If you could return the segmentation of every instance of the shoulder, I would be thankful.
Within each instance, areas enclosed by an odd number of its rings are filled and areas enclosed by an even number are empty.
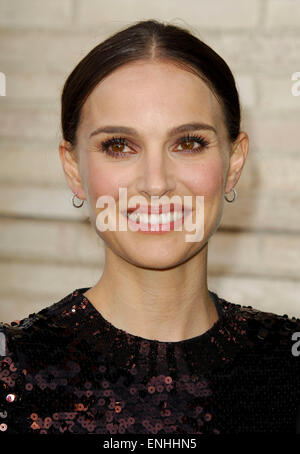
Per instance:
[[[32,367],[39,359],[44,358],[51,359],[51,357],[55,358],[66,344],[72,333],[72,323],[74,323],[74,319],[68,315],[71,313],[75,290],[73,292],[64,297],[60,300],[35,313],[30,314],[21,320],[15,320],[9,323],[0,323],[0,369],[7,369],[7,364],[13,361],[17,364],[20,370],[27,368],[25,366],[31,363]]]
[[[20,320],[15,320],[9,323],[0,323],[0,357],[11,354],[17,354],[20,356],[27,354],[35,355],[35,347],[39,349],[40,353],[43,349],[49,352],[53,348],[65,343],[66,339],[72,332],[75,317],[71,317],[72,311],[72,307],[78,294],[76,289],[57,302],[53,303],[39,311],[35,313],[31,313],[26,317]]]
[[[74,291],[63,298],[59,301],[48,306],[35,313],[31,313],[26,317],[20,320],[15,320],[8,323],[0,322],[0,358],[16,351],[22,351],[22,347],[26,348],[28,344],[33,344],[36,342],[41,344],[44,339],[50,340],[59,333],[63,333],[68,324],[68,313],[73,300]]]
[[[300,338],[300,319],[294,316],[283,315],[272,312],[265,311],[249,306],[232,303],[220,298],[220,301],[225,311],[231,313],[235,322],[237,329],[245,333],[245,337],[248,347],[257,348],[265,351],[270,350],[273,354],[290,352],[294,356],[300,355],[300,346],[298,354],[296,350],[298,346],[294,343]]]
[[[15,351],[17,349],[22,349],[22,345],[31,344],[35,342],[41,342],[47,335],[47,339],[51,339],[55,333],[63,327],[64,314],[64,310],[68,305],[69,299],[69,295],[56,303],[52,304],[36,313],[29,314],[28,316],[20,320],[15,320],[9,323],[0,323],[0,335],[5,348],[5,354]]]

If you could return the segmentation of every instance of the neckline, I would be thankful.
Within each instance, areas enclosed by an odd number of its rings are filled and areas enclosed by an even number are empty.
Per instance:
[[[71,294],[78,298],[79,296],[80,303],[84,305],[88,310],[89,314],[95,322],[100,323],[111,337],[123,336],[130,343],[148,343],[153,345],[168,346],[183,346],[203,341],[216,335],[219,330],[223,325],[226,313],[220,299],[216,293],[210,290],[208,290],[211,297],[215,305],[219,317],[208,330],[196,336],[178,341],[162,341],[155,339],[150,339],[135,335],[117,327],[103,317],[100,311],[96,309],[92,302],[83,294],[92,287],[81,287],[83,288],[78,288]]]

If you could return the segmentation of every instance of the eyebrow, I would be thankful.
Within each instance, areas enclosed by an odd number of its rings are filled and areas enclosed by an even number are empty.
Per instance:
[[[193,122],[192,123],[188,123],[172,128],[167,131],[167,135],[170,136],[183,132],[199,130],[211,130],[217,135],[216,129],[211,125],[205,123]],[[106,126],[100,127],[93,131],[89,136],[89,138],[95,135],[102,133],[118,133],[132,135],[138,135],[138,131],[131,127],[119,126],[108,125]]]

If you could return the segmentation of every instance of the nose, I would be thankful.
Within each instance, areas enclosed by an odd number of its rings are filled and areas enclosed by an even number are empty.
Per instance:
[[[137,192],[146,194],[149,197],[153,196],[159,198],[169,192],[174,190],[176,186],[176,181],[172,166],[164,151],[160,149],[152,150],[145,153],[141,162],[141,166],[138,171],[139,175],[137,181]]]

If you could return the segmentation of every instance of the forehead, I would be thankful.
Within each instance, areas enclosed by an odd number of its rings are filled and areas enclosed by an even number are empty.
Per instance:
[[[93,90],[87,99],[82,109],[82,123],[84,127],[98,127],[102,117],[108,121],[130,125],[138,121],[142,128],[144,124],[148,128],[160,121],[162,125],[164,121],[171,121],[178,124],[182,121],[198,119],[208,121],[216,126],[222,121],[221,106],[208,85],[198,76],[183,68],[179,67],[171,62],[151,62],[139,61],[123,65],[100,82]]]

